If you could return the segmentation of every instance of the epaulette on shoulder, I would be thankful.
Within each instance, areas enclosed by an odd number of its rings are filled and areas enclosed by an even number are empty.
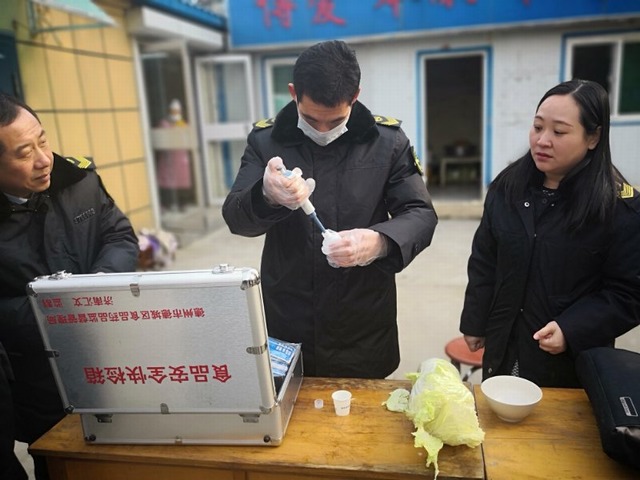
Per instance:
[[[386,126],[391,127],[399,128],[402,122],[401,120],[391,117],[382,116],[378,115],[374,115],[374,119],[377,124]]]
[[[263,119],[258,121],[253,124],[253,127],[257,129],[261,129],[268,128],[273,126],[275,122],[275,117],[270,117],[272,118]]]
[[[81,169],[91,170],[95,170],[95,165],[92,160],[92,157],[79,156],[75,157],[64,157],[70,163]]]
[[[637,195],[637,193],[632,186],[626,183],[623,183],[620,190],[619,190],[618,194],[621,199],[628,199],[632,198]]]
[[[624,183],[621,187],[618,193],[619,198],[625,201],[626,204],[639,214],[640,212],[640,195],[635,188],[628,184]]]

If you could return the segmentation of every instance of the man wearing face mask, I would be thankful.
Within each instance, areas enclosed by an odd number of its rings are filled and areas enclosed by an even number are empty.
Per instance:
[[[302,344],[304,371],[306,376],[383,378],[391,374],[399,364],[395,274],[407,266],[431,241],[437,221],[416,155],[398,120],[375,116],[357,99],[360,92],[360,70],[354,51],[341,41],[326,41],[308,48],[297,59],[289,89],[292,99],[274,118],[257,122],[250,134],[237,177],[223,207],[223,215],[232,233],[252,237],[266,234],[262,258],[261,273],[265,310],[269,336]],[[338,232],[339,237],[328,244],[320,231],[299,206],[307,199],[311,200],[318,216],[327,228]],[[283,175],[284,169],[293,170],[293,175]]]

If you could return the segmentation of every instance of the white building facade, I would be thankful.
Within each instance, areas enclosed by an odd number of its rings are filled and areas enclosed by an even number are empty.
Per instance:
[[[640,163],[637,158],[640,147],[640,2],[632,1],[605,2],[601,1],[560,2],[547,0],[465,0],[397,0],[321,1],[235,0],[229,3],[229,52],[248,55],[251,60],[248,74],[258,117],[271,117],[290,99],[286,89],[296,57],[305,47],[322,40],[336,38],[345,40],[356,50],[362,71],[362,91],[360,99],[376,114],[399,118],[427,169],[431,192],[462,192],[481,199],[489,183],[505,166],[527,152],[528,134],[538,101],[547,90],[558,83],[575,77],[600,81],[610,93],[612,117],[612,149],[614,162],[633,185],[640,185]]]

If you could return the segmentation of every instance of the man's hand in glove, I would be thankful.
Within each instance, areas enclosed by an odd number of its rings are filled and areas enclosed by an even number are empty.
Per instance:
[[[315,186],[315,181],[312,179],[303,180],[301,176],[303,174],[299,168],[294,168],[291,176],[285,176],[284,172],[286,169],[280,157],[273,157],[267,164],[263,178],[263,194],[268,203],[273,206],[277,206],[281,205],[293,210],[297,209],[311,194]]]
[[[340,239],[334,238],[329,240],[330,236],[325,236],[325,240],[323,243],[322,251],[327,255],[327,259],[332,266],[341,267],[366,266],[374,261],[387,255],[388,251],[388,239],[382,234],[373,230],[367,229],[354,229],[338,232]]]

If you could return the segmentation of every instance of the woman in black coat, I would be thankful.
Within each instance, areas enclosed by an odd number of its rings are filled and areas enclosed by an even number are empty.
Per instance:
[[[489,187],[482,220],[474,238],[468,266],[469,281],[459,328],[472,352],[484,347],[483,378],[499,375],[519,375],[545,387],[580,387],[574,367],[574,358],[580,351],[597,346],[612,346],[615,339],[640,324],[640,197],[612,164],[609,140],[609,99],[603,87],[592,81],[572,80],[553,87],[540,99],[530,132],[530,151],[500,173]]]

